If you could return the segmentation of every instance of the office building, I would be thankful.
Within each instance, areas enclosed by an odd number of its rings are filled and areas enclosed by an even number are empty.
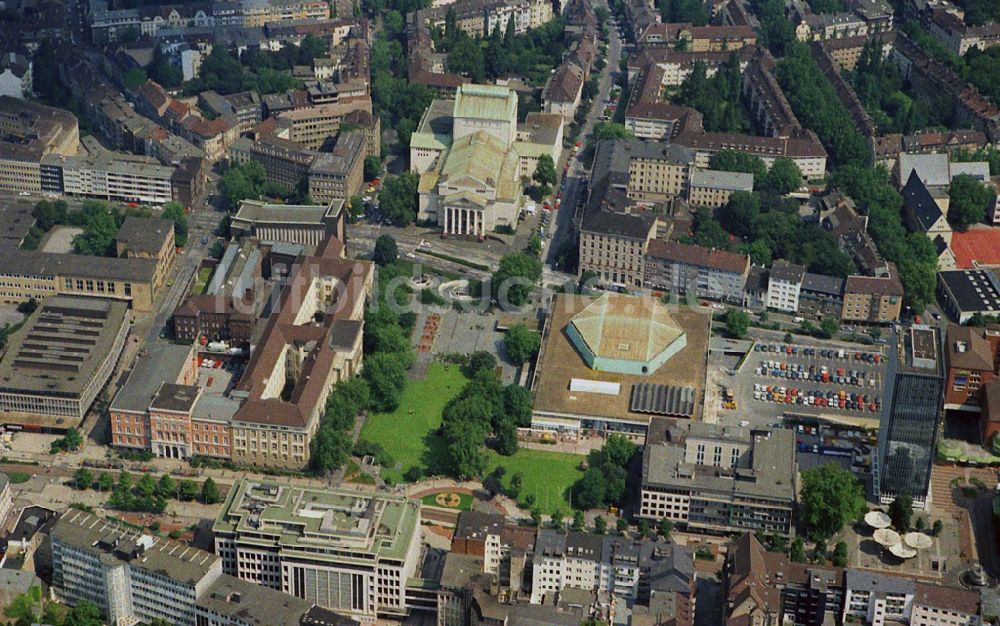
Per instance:
[[[52,426],[65,420],[65,428],[74,425],[84,417],[115,368],[130,326],[130,313],[123,303],[105,299],[53,296],[42,302],[21,328],[8,338],[7,350],[0,359],[0,409],[12,413],[24,415],[24,419],[41,419]],[[10,417],[15,423],[20,418]]]
[[[80,148],[78,123],[76,117],[67,111],[8,96],[0,96],[0,190],[15,192],[38,192],[41,187],[40,160],[47,155],[76,155]]]
[[[886,262],[884,274],[873,276],[852,275],[847,277],[844,286],[844,304],[840,320],[850,323],[885,324],[898,321],[903,307],[904,290],[895,263]]]
[[[280,591],[367,622],[373,621],[376,616],[404,617],[412,607],[408,583],[419,574],[420,542],[420,502],[400,496],[307,488],[278,482],[260,482],[244,479],[233,485],[213,526],[216,553],[220,556],[224,571],[241,579]]]
[[[927,508],[931,494],[931,467],[935,459],[938,425],[943,412],[944,393],[943,366],[940,353],[938,329],[929,326],[914,325],[903,339],[904,353],[898,360],[896,376],[886,382],[884,394],[886,398],[879,431],[877,456],[873,467],[874,493],[880,503],[889,505],[898,495],[907,494],[912,498],[915,507]]]
[[[176,167],[162,165],[153,158],[129,155],[74,157],[50,155],[41,158],[41,191],[63,195],[89,197],[107,200],[148,204],[162,204],[174,200],[172,182]]]
[[[278,128],[288,131],[288,139],[308,150],[320,150],[329,138],[337,136],[341,124],[346,116],[357,110],[361,110],[370,114],[372,105],[370,95],[344,101],[304,107],[282,112],[277,115]]]
[[[317,611],[313,603],[256,585],[252,585],[222,573],[222,560],[214,554],[140,531],[89,513],[71,509],[56,521],[50,532],[51,537],[54,592],[59,599],[71,605],[86,601],[94,603],[112,624],[143,623],[161,620],[176,626],[258,626],[324,624],[332,626],[350,626],[358,623],[329,611]],[[325,618],[324,622],[310,622],[307,616]]]
[[[642,478],[638,516],[655,521],[665,518],[688,529],[714,533],[749,531],[789,535],[794,527],[793,512],[795,504],[797,471],[794,433],[780,429],[756,430],[688,422],[668,428],[664,420],[653,420],[643,454]]]
[[[307,173],[309,195],[314,201],[325,204],[336,200],[345,201],[359,194],[362,190],[364,161],[366,156],[366,141],[363,131],[340,132],[331,152],[321,152],[316,155]]]
[[[173,265],[176,255],[175,227],[173,221],[156,218],[139,218],[130,216],[125,218],[116,236],[116,253],[119,258],[128,259],[148,259],[156,261],[156,265],[153,281],[154,288],[159,288],[165,281]]]

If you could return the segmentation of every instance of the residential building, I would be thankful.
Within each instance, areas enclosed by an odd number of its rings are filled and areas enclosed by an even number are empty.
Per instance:
[[[660,81],[663,87],[676,87],[682,84],[691,73],[696,65],[704,66],[707,77],[714,76],[717,70],[736,55],[741,73],[745,70],[754,53],[754,47],[715,52],[695,52],[688,50],[680,50],[665,46],[654,46],[652,47],[643,47],[637,54],[629,56],[627,68],[630,82],[634,81],[638,73],[643,71],[651,65],[662,71]]]
[[[184,300],[173,312],[173,322],[175,338],[184,341],[196,341],[203,337],[208,341],[230,341],[237,345],[248,343],[251,337],[254,319],[252,304],[236,298],[219,294],[188,295]]]
[[[704,298],[742,304],[745,285],[750,268],[750,260],[748,256],[726,251],[658,239],[652,239],[648,244],[644,261],[644,272],[643,287],[680,294],[690,294],[697,298]]]
[[[531,596],[532,604],[552,604],[555,596],[572,589],[594,592],[610,606],[610,615],[613,620],[620,603],[647,605],[660,610],[660,618],[679,624],[693,625],[696,578],[692,550],[676,544],[659,544],[649,541],[635,541],[627,538],[602,536],[580,532],[561,533],[548,529],[539,530],[535,544]],[[640,589],[648,591],[648,600]]]
[[[361,192],[364,181],[363,174],[364,162],[366,155],[366,141],[364,133],[360,131],[340,132],[331,152],[319,152],[309,167],[307,175],[309,194],[313,200],[325,204],[336,200],[347,201]]]
[[[683,132],[702,132],[702,114],[695,109],[671,104],[663,100],[664,88],[667,78],[667,70],[651,61],[637,73],[629,99],[625,116],[625,126],[636,138],[663,141],[667,141]]]
[[[653,420],[643,453],[642,475],[638,516],[655,521],[666,519],[687,529],[712,533],[749,531],[789,535],[794,527],[793,514],[796,498],[797,470],[794,433],[781,429],[753,430],[686,421],[669,427],[666,420]]]
[[[697,53],[706,52],[728,52],[756,45],[757,37],[754,29],[747,26],[713,25],[695,26],[690,23],[658,23],[647,26],[640,34],[636,42],[641,46],[666,46],[674,48],[683,47],[687,50]]]
[[[630,141],[614,143],[616,151],[624,151],[625,155],[615,154],[614,159],[627,159],[628,169],[628,179],[627,192],[630,199],[646,201],[665,201],[680,195],[686,190],[695,159],[693,151],[673,143],[655,142]]]
[[[176,168],[162,165],[150,157],[128,155],[76,157],[72,156],[46,155],[40,161],[40,184],[39,191],[64,195],[92,197],[107,200],[148,204],[161,204],[175,200],[172,183]]]
[[[722,573],[723,585],[726,601],[726,624],[733,626],[774,626],[789,623],[807,626],[820,626],[838,622],[845,593],[844,572],[842,568],[793,562],[783,553],[766,551],[753,533],[747,532],[729,544]]]
[[[601,284],[634,287],[641,286],[646,275],[645,265],[648,245],[657,234],[655,217],[651,213],[643,211],[633,211],[627,206],[616,212],[609,201],[602,206],[586,209],[580,225],[579,259],[579,274],[592,273]]]
[[[559,114],[567,120],[572,120],[581,101],[583,86],[587,79],[587,69],[582,67],[571,61],[567,60],[562,63],[550,77],[546,83],[542,93],[543,106],[546,113]]]
[[[878,573],[848,569],[845,573],[845,588],[842,620],[854,619],[873,626],[883,626],[894,622],[907,624],[912,616],[912,606],[916,591],[917,583],[910,579],[883,575]]]
[[[695,152],[695,165],[700,168],[708,168],[711,156],[722,150],[734,150],[760,157],[769,169],[776,157],[789,157],[798,166],[804,178],[808,179],[821,178],[825,175],[827,154],[816,136],[810,131],[806,131],[802,137],[763,137],[725,133],[705,132],[701,133],[683,132],[673,139],[673,143],[689,148]]]
[[[728,172],[706,169],[694,168],[691,172],[688,187],[687,201],[693,206],[715,209],[727,204],[732,193],[739,191],[749,192],[753,190],[754,181],[753,174],[745,173]]]
[[[280,482],[259,482],[244,478],[233,485],[213,526],[215,545],[224,572],[246,581],[274,589],[369,623],[379,616],[403,617],[412,609],[414,592],[409,586],[411,579],[418,577],[421,552],[420,531],[420,502],[400,496],[327,489],[313,489]]]
[[[254,91],[239,92],[223,96],[214,91],[205,91],[198,95],[199,102],[211,113],[216,117],[225,116],[232,116],[236,121],[236,126],[241,134],[252,130],[262,121],[262,106],[259,94]]]
[[[991,47],[1000,45],[1000,24],[992,22],[974,26],[969,26],[965,24],[964,20],[945,9],[938,9],[930,11],[926,25],[929,33],[954,54],[963,57],[972,48],[984,51]]]
[[[780,258],[772,266],[769,277],[766,304],[766,308],[795,313],[799,308],[799,301],[805,269],[803,266],[790,263]]]
[[[747,99],[750,110],[765,135],[779,138],[800,136],[803,132],[803,128],[799,122],[778,83],[775,73],[775,60],[766,48],[761,48],[755,54],[742,77],[742,90]]]
[[[130,328],[130,314],[125,304],[113,300],[52,296],[42,302],[21,328],[8,337],[7,349],[0,361],[0,409],[10,413],[58,418],[52,422],[72,425],[83,419],[115,368]],[[89,340],[80,340],[82,334],[89,336]],[[17,424],[18,417],[8,417]]]
[[[843,293],[845,281],[843,278],[805,272],[803,276],[802,285],[800,291],[798,313],[802,316],[817,320],[822,320],[828,317],[839,320],[843,309]]]
[[[846,279],[843,298],[844,302],[841,320],[850,323],[886,324],[898,321],[902,311],[904,291],[895,264],[886,261],[886,271],[883,275],[869,276],[851,275]]]

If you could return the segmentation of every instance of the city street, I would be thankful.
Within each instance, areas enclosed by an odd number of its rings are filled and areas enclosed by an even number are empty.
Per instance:
[[[576,225],[574,221],[576,209],[585,191],[581,184],[583,176],[589,174],[578,156],[583,153],[582,148],[571,161],[562,200],[562,208],[555,212],[554,226],[554,234],[547,247],[546,269],[552,273],[559,247],[566,241],[574,242]],[[595,97],[585,123],[581,129],[579,139],[586,142],[603,110],[603,103],[609,96],[616,77],[622,52],[622,41],[612,23],[608,23],[609,45],[606,68],[600,77],[598,93]],[[561,273],[558,277],[554,273],[542,278],[548,284],[562,285],[569,276]],[[565,150],[556,168],[558,173],[569,157],[571,150]],[[607,7],[607,0],[600,0],[594,5]]]

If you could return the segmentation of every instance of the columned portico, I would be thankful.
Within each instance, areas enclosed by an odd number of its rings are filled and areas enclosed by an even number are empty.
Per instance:
[[[444,207],[442,224],[444,233],[448,234],[467,235],[482,235],[484,228],[484,217],[482,211],[473,208],[459,207]]]

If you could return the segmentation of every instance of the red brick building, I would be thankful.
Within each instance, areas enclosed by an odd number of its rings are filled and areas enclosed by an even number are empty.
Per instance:
[[[997,372],[997,348],[1000,343],[1000,332],[988,329],[960,326],[952,324],[947,329],[945,350],[947,370],[945,393],[945,409],[955,411],[979,412],[982,398],[981,390],[985,384],[995,377]]]

